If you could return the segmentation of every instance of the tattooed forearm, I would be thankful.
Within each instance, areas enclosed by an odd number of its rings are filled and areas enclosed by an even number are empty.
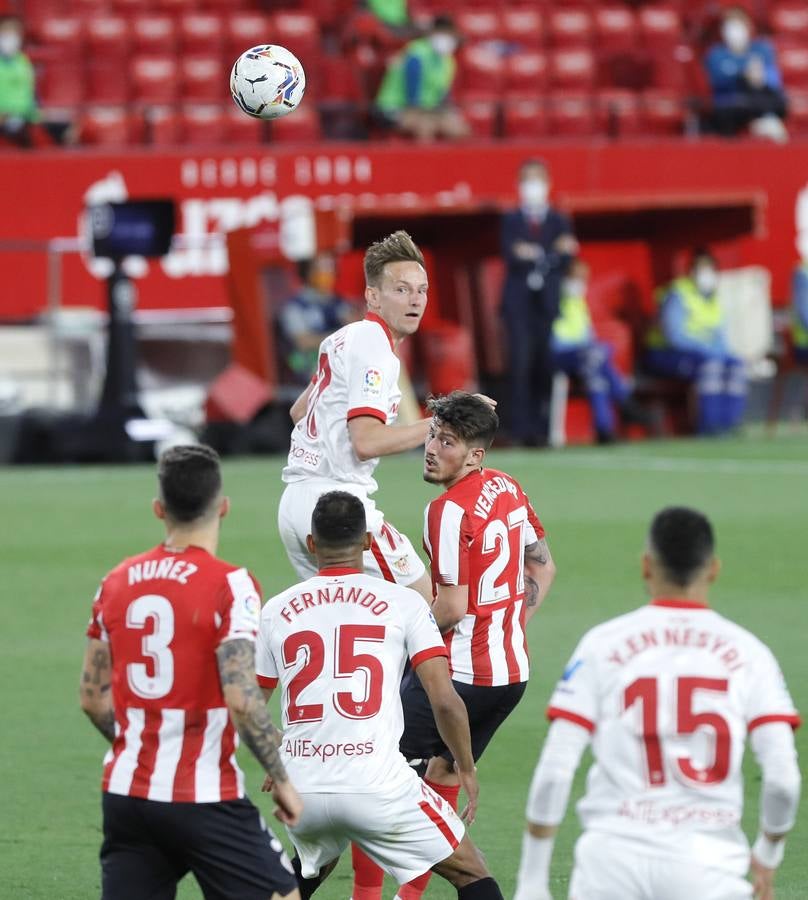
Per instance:
[[[97,714],[87,712],[93,724],[102,735],[112,744],[115,738],[115,715],[112,708]]]
[[[101,734],[112,744],[115,737],[115,717],[111,694],[111,657],[108,645],[100,641],[91,639],[86,650],[83,669],[81,674],[80,695],[81,707]]]
[[[532,607],[538,604],[540,596],[540,590],[538,582],[533,578],[529,576],[525,576],[525,600],[527,607]]]
[[[525,548],[524,552],[525,560],[533,562],[539,565],[546,565],[550,557],[548,547],[545,539],[541,539]]]
[[[250,641],[238,639],[224,642],[217,650],[217,655],[221,685],[234,723],[241,737],[272,779],[279,782],[286,781],[288,777],[278,752],[282,735],[272,722],[261,691],[255,679],[255,649]]]

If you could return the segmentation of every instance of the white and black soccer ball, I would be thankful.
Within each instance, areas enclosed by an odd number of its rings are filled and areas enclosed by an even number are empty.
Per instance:
[[[305,72],[299,60],[287,49],[278,45],[266,44],[253,47],[241,54],[231,69],[230,84],[231,94],[237,106],[248,115],[262,119],[274,119],[287,115],[295,110],[302,100],[306,84]]]

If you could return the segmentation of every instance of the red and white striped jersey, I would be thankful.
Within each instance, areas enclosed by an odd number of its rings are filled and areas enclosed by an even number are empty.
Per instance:
[[[362,485],[370,494],[378,488],[373,475],[379,458],[360,460],[353,451],[347,426],[347,421],[360,416],[372,416],[387,424],[394,423],[402,396],[398,384],[400,362],[394,351],[390,329],[379,316],[369,312],[364,321],[348,324],[322,341],[319,354],[318,370],[315,374],[306,413],[292,430],[290,452],[281,478],[287,483],[315,478],[336,482]]]
[[[239,741],[223,698],[215,650],[224,641],[241,638],[255,642],[260,619],[260,587],[247,570],[229,564],[194,546],[177,552],[161,546],[123,561],[104,578],[93,604],[87,637],[109,642],[112,661],[112,688],[116,722],[116,738],[105,759],[102,787],[106,792],[168,802],[213,802],[244,797],[243,776],[234,756]]]
[[[744,874],[748,867],[748,845],[740,827],[743,798],[742,761],[747,734],[759,726],[772,722],[800,723],[779,666],[769,648],[748,631],[701,604],[680,599],[657,599],[648,605],[595,627],[583,636],[552,696],[547,716],[569,720],[591,731],[595,762],[588,776],[586,794],[577,807],[583,827],[626,836],[667,856],[672,853]]]
[[[453,680],[483,686],[496,686],[526,681],[529,675],[529,662],[525,632],[524,585],[524,548],[545,537],[544,529],[522,488],[507,474],[491,469],[485,469],[468,475],[427,506],[425,513],[424,546],[431,563],[433,590],[439,585],[468,585],[468,610],[463,619],[445,635]]]

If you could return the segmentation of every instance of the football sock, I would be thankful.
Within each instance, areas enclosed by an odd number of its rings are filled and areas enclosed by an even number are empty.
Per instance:
[[[291,860],[291,862],[298,884],[298,889],[302,900],[308,900],[319,886],[322,882],[322,878],[318,875],[312,878],[306,878],[302,876],[301,862],[299,857],[296,853]]]
[[[471,883],[462,888],[458,889],[458,900],[505,900],[497,883],[493,878],[489,876]]]
[[[384,871],[363,852],[357,845],[352,844],[352,861],[354,876],[352,895],[352,900],[381,900],[384,875]]]
[[[431,869],[410,882],[400,887],[398,893],[399,900],[420,900],[432,875]],[[436,793],[449,803],[453,810],[457,810],[460,785],[443,785],[424,779],[425,783]]]

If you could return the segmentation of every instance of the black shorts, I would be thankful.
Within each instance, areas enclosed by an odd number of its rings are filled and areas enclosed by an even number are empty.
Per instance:
[[[526,689],[527,682],[491,687],[479,686],[453,681],[453,686],[465,704],[469,719],[472,749],[475,761],[479,759],[498,728],[520,701]],[[427,695],[415,672],[411,671],[403,678],[400,690],[404,716],[404,730],[398,748],[407,759],[425,759],[435,756],[441,756],[449,762],[453,761],[453,757],[440,737]]]
[[[105,792],[102,797],[104,839],[100,854],[102,873],[102,900],[173,900],[178,882],[191,870],[207,900],[266,900],[276,892],[283,897],[297,887],[296,879],[281,844],[266,827],[256,807],[247,799],[209,803],[178,803],[153,801]]]

